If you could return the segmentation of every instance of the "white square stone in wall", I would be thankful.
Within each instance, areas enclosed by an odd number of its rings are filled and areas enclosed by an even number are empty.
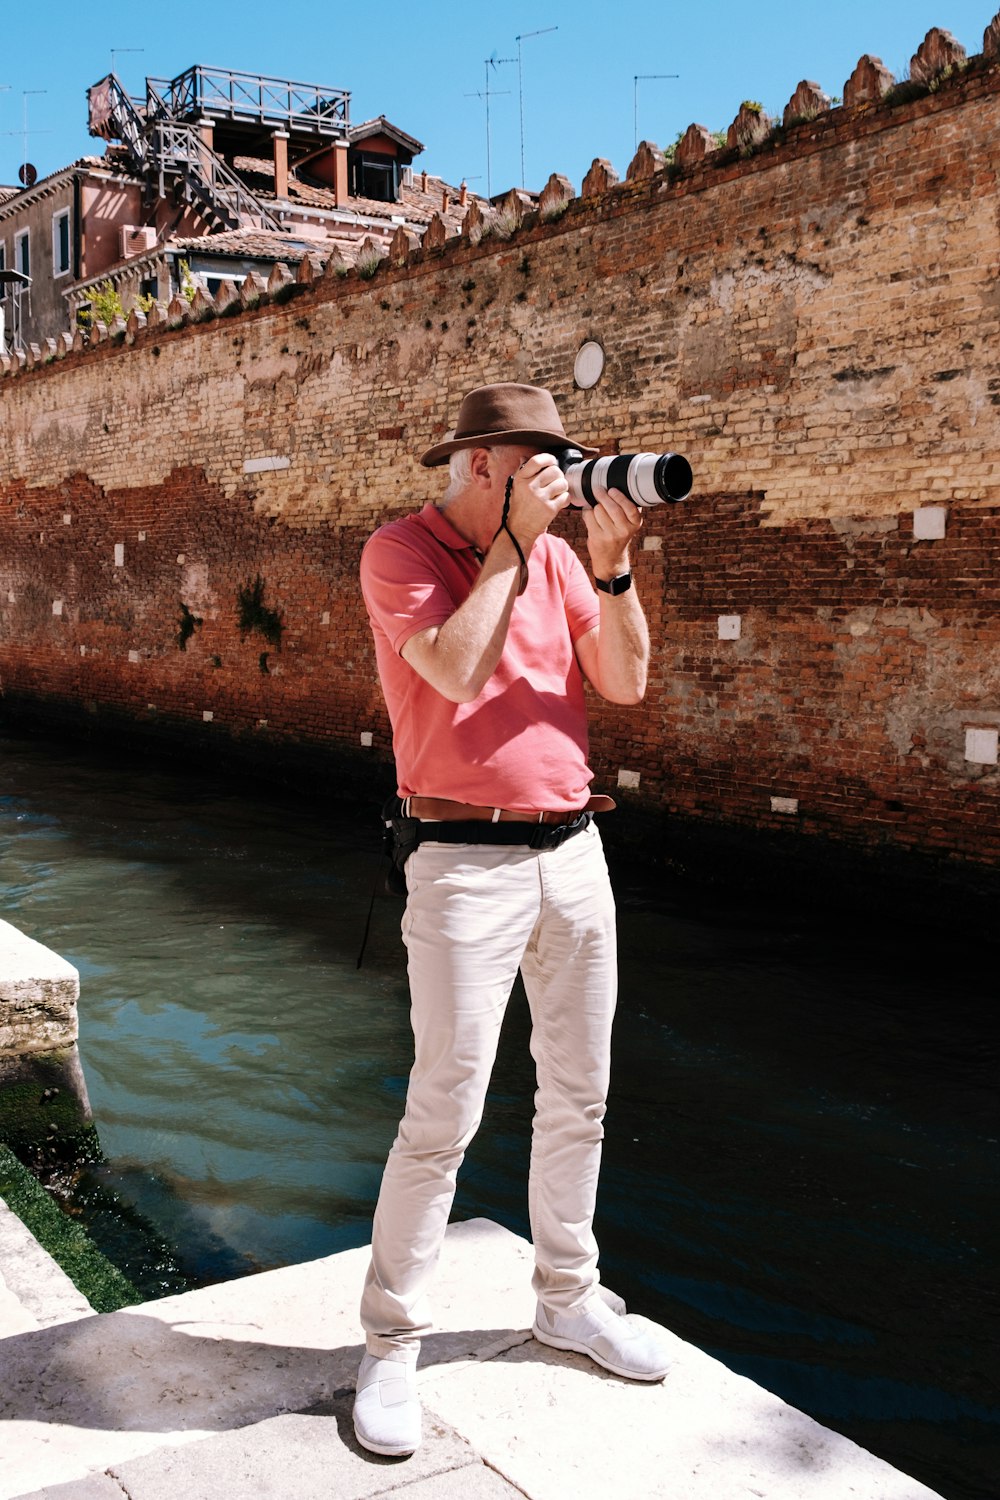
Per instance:
[[[662,537],[658,535],[646,535],[643,539],[642,549],[649,551],[658,551],[662,550]]]
[[[119,567],[124,566],[125,550],[123,542],[114,545],[114,566]]]
[[[620,769],[618,773],[617,783],[618,787],[628,789],[637,789],[640,784],[640,773],[636,771],[632,771],[624,769]]]
[[[373,744],[373,733],[370,731],[362,731],[360,735],[360,741],[362,746],[367,747],[371,747]]]
[[[63,612],[63,600],[58,599],[53,601],[52,608],[52,612],[53,616],[61,616]]]
[[[718,618],[718,639],[723,640],[738,640],[741,636],[741,615],[723,615]]]
[[[916,540],[942,540],[946,534],[947,508],[943,506],[924,506],[913,511],[913,535]]]
[[[138,663],[140,660],[140,651],[132,649],[128,653],[128,659],[130,663]]]
[[[202,714],[203,722],[212,722],[214,718],[214,712],[210,710],[205,710]]]
[[[998,743],[1000,743],[1000,732],[995,728],[966,728],[965,760],[971,763],[987,765],[998,765]]]
[[[321,623],[325,626],[330,624],[330,612],[324,611],[321,617]]]
[[[71,513],[63,513],[63,525],[70,525],[72,522],[72,517]]]
[[[798,799],[794,798],[775,796],[771,796],[770,801],[771,812],[780,814],[793,815],[798,813],[799,804]]]

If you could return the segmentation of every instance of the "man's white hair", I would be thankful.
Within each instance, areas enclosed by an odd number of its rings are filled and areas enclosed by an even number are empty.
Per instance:
[[[443,508],[460,495],[471,484],[472,472],[472,459],[473,447],[455,450],[449,457],[449,483],[444,495],[438,505]],[[521,445],[484,443],[476,446],[489,447],[492,452],[496,454],[501,463],[509,459],[512,473],[521,461],[520,455]]]

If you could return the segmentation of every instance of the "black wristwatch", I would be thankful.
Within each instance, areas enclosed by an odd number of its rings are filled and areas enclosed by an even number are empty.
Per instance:
[[[608,580],[595,577],[595,586],[600,591],[615,596],[622,594],[632,587],[632,572],[628,571]]]

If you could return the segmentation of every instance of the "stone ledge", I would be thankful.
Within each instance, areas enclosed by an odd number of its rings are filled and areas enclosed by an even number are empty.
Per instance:
[[[420,1380],[425,1409],[425,1444],[411,1461],[376,1460],[357,1449],[348,1417],[361,1346],[356,1311],[368,1259],[367,1248],[4,1340],[0,1414],[7,1441],[0,1500],[76,1500],[76,1496],[113,1496],[119,1479],[132,1500],[218,1495],[220,1474],[230,1500],[290,1493],[285,1482],[294,1471],[296,1500],[377,1496],[413,1484],[413,1496],[501,1496],[513,1490],[534,1500],[601,1500],[623,1490],[661,1500],[719,1500],[720,1496],[766,1494],[770,1500],[940,1500],[930,1491],[669,1333],[677,1361],[664,1383],[644,1387],[609,1375],[584,1358],[539,1346],[527,1331],[533,1312],[531,1246],[495,1224],[480,1220],[450,1226],[433,1289],[440,1329],[424,1341]]]
[[[5,921],[0,921],[0,1053],[22,1054],[55,1050],[75,1043],[78,1035],[77,1004],[79,996],[79,978],[77,970],[64,959]]]

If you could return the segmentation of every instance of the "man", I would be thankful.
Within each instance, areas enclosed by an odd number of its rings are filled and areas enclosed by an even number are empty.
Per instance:
[[[592,1231],[617,984],[614,905],[592,810],[614,805],[589,793],[584,678],[611,703],[636,704],[644,695],[649,652],[648,629],[630,577],[628,548],[640,529],[641,512],[617,490],[582,515],[597,594],[572,549],[547,529],[569,501],[568,484],[552,453],[572,445],[548,390],[503,383],[474,390],[462,404],[455,433],[422,456],[425,467],[450,463],[451,482],[441,502],[380,528],[363,550],[361,578],[393,733],[401,816],[396,825],[415,847],[406,860],[407,904],[401,928],[407,949],[415,1055],[404,1116],[386,1166],[373,1228],[372,1260],[360,1310],[368,1347],[359,1372],[354,1419],[359,1443],[378,1454],[409,1454],[421,1440],[414,1371],[421,1336],[430,1326],[426,1289],[445,1232],[461,1159],[480,1122],[506,1002],[519,967],[528,997],[538,1085],[529,1177],[529,1211],[535,1255],[536,1338],[555,1347],[583,1352],[620,1376],[661,1379],[669,1362],[657,1339],[629,1323],[598,1293],[597,1248]]]

